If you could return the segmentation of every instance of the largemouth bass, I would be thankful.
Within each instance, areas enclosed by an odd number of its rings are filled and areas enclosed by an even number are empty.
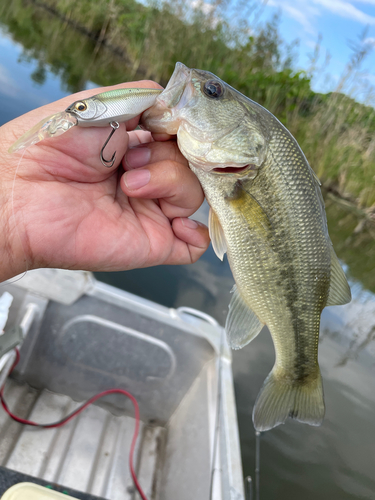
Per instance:
[[[313,425],[321,425],[325,411],[322,383],[318,361],[318,343],[321,312],[325,306],[343,304],[351,300],[350,288],[332,246],[328,233],[324,205],[318,180],[293,136],[270,112],[237,91],[211,73],[186,67],[179,62],[166,88],[142,118],[145,128],[157,133],[177,134],[179,148],[189,162],[190,167],[198,177],[210,206],[209,229],[213,247],[220,259],[226,253],[236,283],[226,323],[227,339],[232,348],[241,348],[256,337],[265,324],[270,329],[276,352],[275,365],[265,381],[254,406],[253,419],[256,430],[264,431],[284,422],[289,417]]]

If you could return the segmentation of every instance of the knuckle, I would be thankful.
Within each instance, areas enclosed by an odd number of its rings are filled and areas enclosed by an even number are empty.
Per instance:
[[[178,163],[171,159],[166,159],[161,161],[161,170],[160,174],[162,175],[162,182],[165,186],[169,186],[174,193],[183,180],[183,177],[180,166]]]

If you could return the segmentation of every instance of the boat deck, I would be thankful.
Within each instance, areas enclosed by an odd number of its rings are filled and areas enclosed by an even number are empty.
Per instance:
[[[134,463],[140,484],[149,500],[208,500],[210,493],[212,476],[212,500],[244,500],[242,473],[230,353],[224,341],[223,329],[213,319],[202,313],[187,308],[169,309],[98,282],[85,274],[56,270],[41,270],[28,273],[26,280],[6,285],[13,298],[6,327],[8,332],[20,327],[25,338],[20,348],[20,359],[5,387],[5,399],[15,415],[40,423],[49,423],[59,421],[95,394],[113,388],[128,390],[138,401],[141,421],[140,432]],[[99,400],[65,425],[55,429],[42,429],[23,425],[13,421],[4,411],[0,411],[0,464],[3,468],[66,487],[82,493],[110,500],[141,500],[130,477],[129,454],[135,423],[132,402],[117,392]],[[0,377],[5,380],[12,362],[10,358],[0,369]]]
[[[4,412],[0,412],[0,465],[19,472],[40,478],[52,483],[56,483],[101,497],[113,500],[138,500],[139,494],[135,492],[128,465],[130,445],[132,440],[135,422],[134,418],[127,416],[114,416],[109,411],[92,404],[71,421],[59,428],[43,429],[21,425],[15,422]],[[70,397],[45,390],[36,390],[25,384],[20,384],[8,379],[5,390],[5,396],[10,409],[20,416],[39,423],[51,423],[59,420],[76,409],[81,403],[73,401]],[[148,498],[154,498],[157,489],[158,467],[162,462],[166,431],[163,427],[146,425],[141,421],[135,460],[138,479]]]

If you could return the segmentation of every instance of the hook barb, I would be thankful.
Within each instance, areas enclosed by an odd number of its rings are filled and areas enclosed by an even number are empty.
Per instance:
[[[106,160],[103,155],[104,150],[112,137],[114,133],[119,127],[119,123],[115,121],[111,122],[110,123],[110,127],[111,125],[112,129],[100,152],[100,158],[101,162],[105,167],[110,168],[114,165],[116,154],[116,150],[113,154],[110,160]]]

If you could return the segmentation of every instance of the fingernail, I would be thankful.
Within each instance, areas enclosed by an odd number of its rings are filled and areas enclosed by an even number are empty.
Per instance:
[[[132,170],[124,173],[124,181],[127,187],[132,190],[138,189],[147,185],[150,179],[151,175],[149,169],[144,169],[140,170]]]
[[[150,162],[151,153],[150,149],[146,147],[142,148],[133,148],[128,150],[125,158],[127,165],[131,168],[136,168],[141,167],[145,165]]]
[[[191,229],[195,229],[198,227],[198,223],[195,221],[191,219],[187,218],[181,218],[181,221],[183,225],[184,226]]]

